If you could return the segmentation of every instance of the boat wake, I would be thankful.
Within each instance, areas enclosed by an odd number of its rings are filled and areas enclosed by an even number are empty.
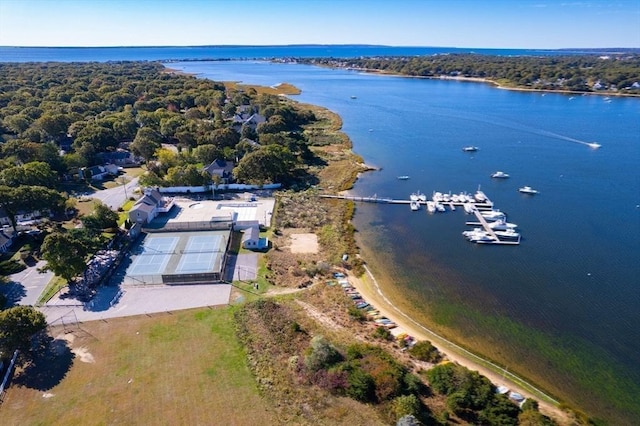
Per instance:
[[[452,114],[449,112],[444,115],[495,125],[501,127],[512,129],[549,138],[556,139],[579,144],[595,149],[599,149],[602,145],[596,142],[589,142],[573,138],[549,131],[528,126],[524,124],[511,121],[492,116],[488,116],[483,114],[467,113],[463,116],[456,113]]]

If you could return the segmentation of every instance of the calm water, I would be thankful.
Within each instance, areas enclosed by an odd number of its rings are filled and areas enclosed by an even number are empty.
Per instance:
[[[113,47],[91,48],[63,47],[14,47],[0,46],[0,62],[38,62],[55,61],[68,62],[142,60],[173,60],[236,59],[324,57],[346,58],[364,56],[402,56],[429,55],[447,53],[475,53],[493,55],[553,55],[581,53],[580,51],[512,49],[472,49],[437,47],[398,47],[363,45],[298,45],[296,46],[205,46],[183,47]]]
[[[638,262],[640,253],[640,100],[516,92],[496,89],[482,84],[376,76],[297,65],[256,62],[202,63],[172,63],[171,66],[216,80],[233,80],[265,85],[289,82],[302,89],[301,101],[325,106],[341,115],[356,152],[383,170],[362,175],[352,193],[405,198],[413,191],[475,191],[479,185],[521,230],[524,239],[519,247],[477,246],[465,241],[460,234],[469,218],[460,211],[437,215],[410,212],[407,206],[358,205],[355,222],[364,251],[376,273],[392,281],[395,288],[412,300],[413,312],[470,346],[479,348],[511,369],[542,381],[547,389],[609,419],[628,414],[629,407],[616,406],[594,392],[589,377],[601,384],[601,389],[621,387],[638,395],[640,376],[640,287]],[[523,196],[516,189],[528,184],[542,192],[538,197]],[[510,173],[510,180],[492,180],[488,175],[499,169]],[[477,154],[462,153],[461,147],[472,144],[481,147]],[[594,141],[603,145],[596,151],[583,144]],[[411,175],[410,181],[397,181],[397,175]],[[395,301],[406,306],[396,291]]]
[[[342,115],[345,131],[354,142],[354,151],[383,170],[363,175],[352,190],[356,194],[403,198],[415,191],[475,191],[479,185],[521,230],[524,239],[519,247],[477,246],[466,242],[460,234],[469,218],[460,211],[430,216],[423,210],[412,214],[406,206],[358,205],[354,221],[366,259],[395,302],[426,323],[503,363],[508,369],[533,378],[549,390],[592,413],[623,423],[640,415],[638,399],[640,392],[640,265],[640,99],[628,99],[513,92],[480,84],[377,76],[291,64],[234,61],[173,63],[169,65],[206,78],[267,85],[290,82],[304,91],[296,100],[321,105]],[[374,49],[391,49],[392,54],[431,54],[437,51],[343,46],[236,48],[0,49],[0,62],[55,61],[83,61],[325,56],[354,56],[386,53]],[[526,197],[516,191],[521,185],[531,185],[542,192],[538,197]],[[496,181],[488,176],[497,169],[511,173],[511,179]],[[473,144],[481,148],[476,154],[464,154],[460,147]],[[495,54],[536,54],[523,51],[486,51]],[[603,145],[596,151],[581,143],[595,141]],[[397,175],[411,175],[410,181],[397,181]]]

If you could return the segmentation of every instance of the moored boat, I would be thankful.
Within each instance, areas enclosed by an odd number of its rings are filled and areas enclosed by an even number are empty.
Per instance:
[[[511,177],[510,176],[510,175],[504,172],[500,171],[496,171],[495,173],[491,174],[491,177],[494,178],[499,178],[503,179]]]
[[[520,187],[518,191],[521,193],[528,194],[532,195],[540,193],[538,192],[540,191],[536,190],[529,186]]]
[[[416,200],[411,200],[410,203],[410,207],[412,211],[416,211],[419,210],[420,206],[418,201]]]
[[[476,146],[466,146],[462,148],[463,152],[475,152],[479,150],[480,149]]]

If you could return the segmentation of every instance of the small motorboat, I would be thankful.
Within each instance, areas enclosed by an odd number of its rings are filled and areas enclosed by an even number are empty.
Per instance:
[[[398,176],[397,179],[400,180],[406,180],[410,179],[410,176],[406,175],[401,175],[403,176]]]
[[[518,191],[521,193],[528,194],[532,195],[540,193],[538,192],[540,191],[536,190],[529,186],[520,187]]]
[[[491,174],[491,177],[494,178],[499,178],[503,179],[511,177],[507,173],[500,171],[496,171],[495,173]]]
[[[462,148],[463,152],[475,152],[479,150],[479,148],[475,146],[466,146]]]
[[[419,202],[414,200],[411,200],[410,203],[410,207],[412,211],[416,211],[419,210],[420,206]]]

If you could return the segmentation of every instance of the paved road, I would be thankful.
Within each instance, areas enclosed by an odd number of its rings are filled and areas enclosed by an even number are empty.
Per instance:
[[[91,197],[101,200],[104,204],[108,206],[113,210],[115,210],[123,205],[127,198],[133,196],[135,187],[138,187],[138,178],[130,178],[125,175],[117,178],[116,181],[120,182],[123,177],[127,179],[127,183],[113,188],[96,191],[95,193],[91,194]]]
[[[41,261],[36,264],[18,273],[10,275],[8,284],[0,287],[7,297],[9,304],[26,305],[34,305],[46,286],[55,275],[51,272],[39,273],[38,269],[44,266],[47,262]]]

